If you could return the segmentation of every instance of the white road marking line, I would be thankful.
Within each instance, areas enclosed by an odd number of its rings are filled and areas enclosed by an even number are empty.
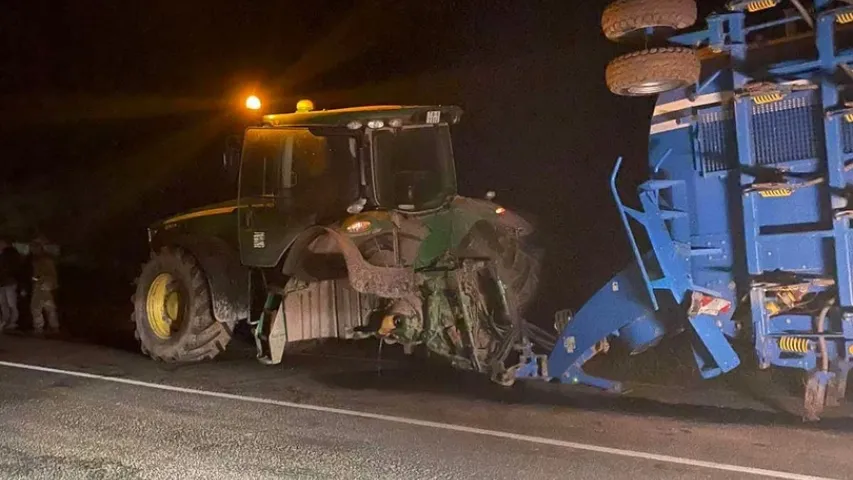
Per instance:
[[[277,406],[356,417],[472,434],[566,448],[577,450],[700,468],[790,480],[832,480],[828,478],[706,461],[659,454],[580,443],[481,428],[358,411],[233,394],[201,390],[100,375],[4,361],[0,361],[0,366],[44,372],[97,380],[167,391]]]

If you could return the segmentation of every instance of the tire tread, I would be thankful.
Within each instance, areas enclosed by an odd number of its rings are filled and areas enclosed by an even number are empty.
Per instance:
[[[186,363],[212,359],[226,348],[231,339],[233,330],[231,326],[218,322],[213,315],[210,292],[204,272],[200,269],[194,257],[181,248],[164,247],[157,253],[152,253],[151,259],[143,268],[143,273],[137,281],[137,290],[132,299],[134,306],[132,320],[136,325],[135,336],[143,353],[156,360],[171,363]],[[181,336],[173,343],[163,343],[151,340],[151,336],[142,333],[142,329],[148,328],[145,316],[145,303],[147,283],[140,281],[150,269],[156,269],[162,265],[166,265],[185,274],[189,281],[186,290],[191,293],[191,304],[185,321],[190,322],[184,330],[175,334]]]
[[[601,25],[603,32],[608,39],[615,41],[632,32],[650,27],[664,27],[678,30],[690,27],[696,22],[698,13],[695,0],[617,0],[606,7],[602,16]]]
[[[641,96],[628,91],[629,88],[649,81],[674,80],[682,82],[683,86],[694,84],[699,80],[701,69],[700,61],[695,50],[687,47],[665,47],[637,51],[618,57],[611,61],[606,70],[606,82],[609,89],[617,95],[632,96]]]

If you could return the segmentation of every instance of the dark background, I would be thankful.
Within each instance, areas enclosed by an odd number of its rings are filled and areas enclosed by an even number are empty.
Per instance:
[[[239,130],[242,98],[251,90],[260,94],[268,111],[291,111],[299,98],[312,98],[320,109],[369,104],[455,103],[467,111],[454,135],[461,194],[477,197],[494,188],[498,202],[536,217],[547,254],[538,314],[545,321],[556,308],[577,307],[629,259],[630,253],[609,192],[608,177],[617,155],[626,155],[623,183],[626,198],[646,174],[645,157],[652,100],[619,98],[608,93],[603,79],[606,63],[622,50],[602,37],[598,20],[606,2],[589,0],[271,1],[27,1],[5,1],[0,22],[0,233],[24,239],[39,231],[62,246],[70,262],[97,271],[105,289],[129,293],[131,280],[147,256],[145,225],[166,215],[235,195],[220,164],[226,134]]]

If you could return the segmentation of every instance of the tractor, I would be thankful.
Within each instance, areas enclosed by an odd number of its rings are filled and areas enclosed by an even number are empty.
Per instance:
[[[249,322],[262,363],[279,364],[289,347],[311,340],[377,338],[383,343],[400,344],[407,354],[422,348],[460,368],[488,374],[500,383],[509,383],[528,327],[521,316],[537,290],[540,258],[530,242],[533,226],[521,216],[493,202],[493,191],[481,199],[458,196],[450,128],[460,120],[463,111],[455,106],[375,106],[317,111],[310,101],[300,101],[295,113],[269,114],[243,132],[236,199],[174,215],[147,228],[152,258],[144,265],[135,290],[133,320],[142,351],[158,361],[181,363],[212,359],[226,349],[239,322]]]

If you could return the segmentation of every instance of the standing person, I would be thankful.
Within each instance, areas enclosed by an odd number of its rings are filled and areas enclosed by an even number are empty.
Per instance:
[[[58,276],[54,259],[46,250],[46,241],[43,237],[39,237],[32,243],[31,250],[32,260],[33,282],[31,300],[31,308],[34,334],[39,335],[44,332],[45,316],[46,313],[49,330],[53,333],[58,333],[59,328],[57,308],[54,297],[54,292],[58,287]]]
[[[7,330],[15,330],[18,326],[19,313],[18,306],[18,279],[21,269],[22,261],[19,253],[6,238],[0,238],[0,329]]]

